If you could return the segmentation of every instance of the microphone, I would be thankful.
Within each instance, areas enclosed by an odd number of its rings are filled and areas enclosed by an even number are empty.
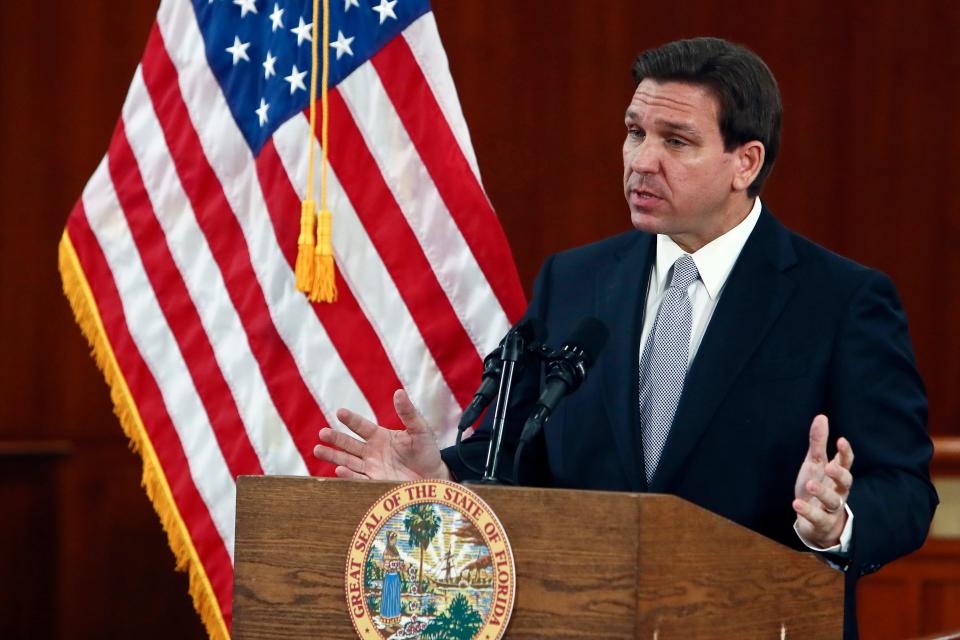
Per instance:
[[[608,339],[608,330],[604,323],[595,317],[584,317],[578,324],[567,340],[546,365],[546,385],[533,411],[525,423],[518,445],[520,449],[539,432],[562,398],[578,388],[585,378],[588,370],[602,351]]]
[[[537,317],[529,317],[522,320],[508,331],[496,349],[484,358],[482,381],[471,402],[464,411],[458,424],[458,431],[463,432],[479,418],[483,411],[491,402],[498,390],[503,371],[503,361],[517,362],[521,369],[524,362],[520,357],[524,352],[516,352],[514,337],[522,337],[523,351],[537,352],[547,336],[546,325]]]

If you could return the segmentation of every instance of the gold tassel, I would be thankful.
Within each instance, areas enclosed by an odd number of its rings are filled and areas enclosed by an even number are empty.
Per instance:
[[[316,233],[315,228],[316,223],[315,202],[309,199],[302,202],[300,226],[300,234],[298,240],[298,251],[295,268],[296,288],[303,293],[310,294],[314,279],[314,253]]]
[[[314,253],[313,280],[309,298],[313,302],[334,302],[337,298],[331,235],[332,215],[330,211],[323,209],[319,215],[319,224],[317,228],[317,239]]]
[[[305,200],[302,205],[300,234],[298,242],[298,254],[295,269],[296,289],[305,293],[312,302],[335,302],[337,298],[334,263],[331,239],[331,213],[327,208],[327,165],[329,110],[328,99],[329,51],[327,47],[322,47],[321,123],[321,182],[319,224],[314,228],[316,204],[313,200],[314,161],[315,153],[317,76],[319,61],[318,42],[319,0],[313,0],[312,53],[308,150],[308,170]],[[329,0],[323,0],[322,42],[329,42]]]

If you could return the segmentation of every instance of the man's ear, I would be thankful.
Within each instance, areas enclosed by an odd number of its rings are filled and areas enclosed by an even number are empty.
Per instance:
[[[764,145],[759,141],[754,140],[741,145],[734,150],[734,173],[732,186],[735,191],[745,191],[753,182],[763,165],[765,154]]]

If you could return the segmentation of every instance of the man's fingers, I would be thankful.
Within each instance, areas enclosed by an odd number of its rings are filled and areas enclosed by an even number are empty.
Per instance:
[[[422,416],[418,412],[406,393],[403,389],[398,389],[395,393],[393,399],[396,412],[401,421],[408,430],[415,432],[429,431],[429,428]]]
[[[369,480],[369,477],[361,473],[356,472],[347,467],[339,466],[335,470],[335,475],[340,478],[362,480]]]
[[[329,427],[325,427],[319,431],[319,439],[323,442],[330,444],[351,454],[358,457],[362,457],[364,443],[363,443],[348,435],[337,431]]]
[[[827,531],[831,528],[829,520],[831,515],[826,512],[819,506],[807,501],[795,499],[792,505],[795,512],[800,516],[809,522],[815,531]]]
[[[355,433],[365,440],[371,438],[376,432],[379,427],[374,423],[351,411],[341,408],[336,411],[336,416],[339,421]]]
[[[801,534],[801,538],[808,539],[815,533],[815,525],[801,513],[795,509],[797,516],[797,524]]]
[[[809,445],[807,457],[814,462],[819,463],[826,462],[827,459],[826,448],[829,431],[827,417],[821,414],[815,417],[811,425],[809,436]]]
[[[323,461],[328,462],[335,463],[332,453],[336,451],[328,446],[320,445],[315,445],[313,452],[314,456],[319,459]]]
[[[349,468],[357,472],[362,473],[364,466],[363,460],[346,452],[322,445],[316,445],[314,448],[314,455],[319,459],[340,466]]]
[[[837,442],[837,449],[838,463],[847,470],[851,469],[854,459],[852,447],[846,438],[840,437]]]
[[[822,506],[822,509],[828,513],[835,513],[842,509],[844,500],[843,495],[821,483],[809,481],[806,488],[811,495],[815,496]]]
[[[835,491],[844,498],[849,492],[853,482],[853,477],[850,471],[841,466],[837,461],[833,461],[825,467],[825,474],[835,483]]]

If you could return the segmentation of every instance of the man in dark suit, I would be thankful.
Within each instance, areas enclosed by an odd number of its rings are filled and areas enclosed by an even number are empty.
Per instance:
[[[633,69],[637,87],[625,116],[624,190],[635,230],[548,258],[540,274],[527,315],[541,318],[556,341],[567,335],[582,316],[597,316],[609,327],[610,340],[582,387],[559,407],[542,433],[525,449],[521,483],[560,487],[673,493],[790,546],[823,552],[847,572],[846,637],[856,637],[854,588],[857,578],[922,545],[937,502],[927,471],[932,449],[926,430],[926,398],[914,361],[904,315],[889,278],[836,255],[785,229],[757,198],[779,147],[781,104],[774,78],[754,53],[719,39],[700,38],[668,44],[639,55]],[[338,464],[338,475],[370,478],[471,477],[486,455],[489,418],[464,445],[465,466],[453,450],[438,452],[434,436],[401,391],[394,400],[406,431],[387,431],[346,410],[337,417],[367,442],[363,443],[324,428],[319,438],[340,448],[317,447],[317,456]],[[539,395],[541,379],[531,374],[521,378],[513,395],[501,458],[504,470],[511,465],[519,429]]]

